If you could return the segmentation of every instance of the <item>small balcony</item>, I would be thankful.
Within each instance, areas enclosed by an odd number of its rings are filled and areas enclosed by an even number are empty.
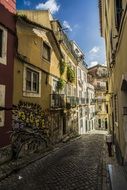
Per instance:
[[[77,97],[71,96],[67,96],[66,101],[66,107],[67,109],[75,107],[78,105],[78,101],[79,101]]]
[[[86,105],[87,103],[87,99],[85,98],[81,98],[73,96],[67,96],[63,94],[50,94],[50,108],[54,109],[58,109],[62,108],[61,109],[65,108],[70,109],[76,107],[78,105]]]
[[[50,98],[51,102],[50,107],[54,109],[63,108],[65,107],[66,98],[64,94],[50,94]]]
[[[101,86],[97,85],[95,88],[95,90],[100,91],[106,91],[106,86]]]
[[[106,100],[105,98],[97,98],[96,101],[98,104],[101,104],[107,101]]]

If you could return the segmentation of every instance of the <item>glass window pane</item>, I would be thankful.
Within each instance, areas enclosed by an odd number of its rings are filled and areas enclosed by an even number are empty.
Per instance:
[[[45,43],[43,43],[43,57],[49,61],[50,61],[50,47]]]
[[[29,90],[30,92],[31,88],[31,81],[32,75],[31,71],[27,69],[26,76],[26,90]]]
[[[34,91],[38,92],[39,90],[39,74],[37,73],[33,73],[33,91]]]

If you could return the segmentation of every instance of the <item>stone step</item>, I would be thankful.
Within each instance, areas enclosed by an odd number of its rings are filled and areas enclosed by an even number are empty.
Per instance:
[[[109,164],[108,167],[108,168],[110,179],[112,190],[127,190],[127,177],[123,167],[124,166],[114,165]]]

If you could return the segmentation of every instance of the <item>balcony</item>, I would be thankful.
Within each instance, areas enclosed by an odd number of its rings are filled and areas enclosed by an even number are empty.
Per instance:
[[[99,74],[97,73],[96,75],[98,79],[101,78],[107,78],[108,76],[108,72],[103,72]]]
[[[106,91],[106,86],[101,86],[97,85],[95,88],[95,90],[100,91]]]
[[[99,102],[101,104],[105,102],[106,102],[106,98],[97,98],[96,101],[99,105]]]
[[[67,96],[63,94],[50,94],[50,98],[51,102],[50,104],[50,108],[55,109],[65,108],[70,109],[76,107],[78,105],[86,105],[87,103],[87,99],[85,98],[81,98],[73,96]]]
[[[64,108],[65,106],[66,99],[64,94],[50,94],[50,98],[51,102],[50,107],[56,109],[60,108]]]
[[[71,96],[67,96],[66,99],[66,108],[69,109],[77,106],[79,101],[77,97]]]

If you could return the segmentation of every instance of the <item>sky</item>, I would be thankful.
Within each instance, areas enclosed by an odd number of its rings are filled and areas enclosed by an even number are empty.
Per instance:
[[[99,14],[98,4],[98,0],[17,0],[17,9],[24,9],[28,10],[32,9],[39,10],[49,9],[52,14],[54,18],[59,20],[63,26],[63,28],[67,28],[66,32],[70,39],[75,41],[83,52],[84,52],[85,56],[85,60],[88,65],[90,67],[95,65],[99,63],[100,64],[105,64],[105,47],[104,40],[100,35]]]

